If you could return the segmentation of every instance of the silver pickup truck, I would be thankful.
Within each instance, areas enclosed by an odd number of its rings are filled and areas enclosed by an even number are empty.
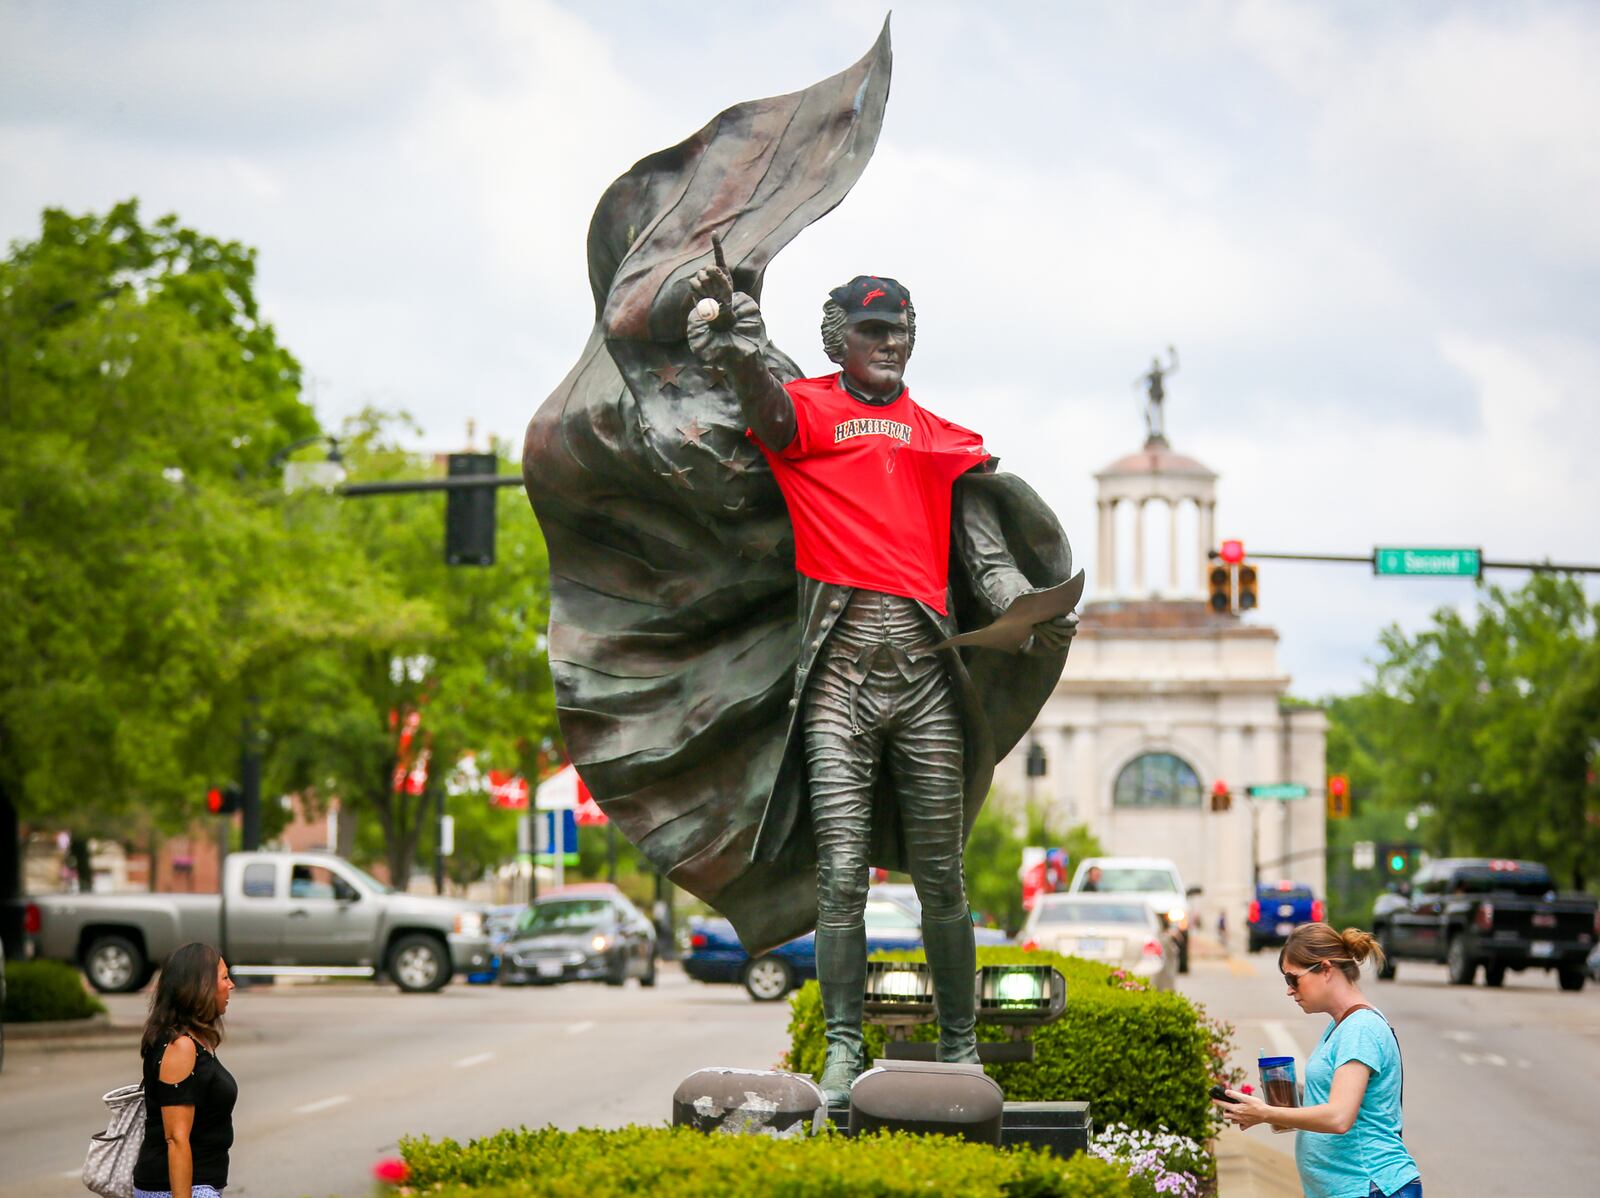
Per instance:
[[[50,895],[30,899],[33,955],[80,964],[93,987],[104,993],[140,990],[175,947],[196,940],[218,945],[236,976],[389,976],[402,991],[417,992],[442,989],[455,971],[484,969],[491,957],[482,907],[466,901],[398,893],[340,857],[317,852],[237,852],[226,857],[221,894]]]

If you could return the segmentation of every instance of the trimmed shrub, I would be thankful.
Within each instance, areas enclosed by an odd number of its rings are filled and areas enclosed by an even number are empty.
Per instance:
[[[7,996],[3,1016],[6,1023],[21,1023],[86,1019],[107,1009],[99,1000],[87,992],[78,969],[61,962],[50,960],[5,962],[5,973]]]
[[[1010,1101],[1089,1101],[1096,1126],[1122,1123],[1138,1129],[1163,1129],[1202,1142],[1212,1137],[1214,1115],[1207,1091],[1213,1080],[1212,1025],[1182,994],[1153,991],[1121,971],[1076,958],[1009,947],[979,947],[978,965],[1049,964],[1059,968],[1067,980],[1067,1007],[1061,1020],[1034,1029],[1035,1061],[984,1066]],[[825,1054],[824,1027],[818,984],[809,982],[791,996],[790,1047],[784,1068],[820,1077]],[[884,1030],[870,1025],[865,1030],[868,1060],[883,1056]],[[1008,1040],[1010,1031],[999,1024],[979,1023],[980,1040]],[[935,1024],[913,1027],[910,1039],[936,1040]],[[875,954],[876,960],[924,960],[919,952]]]
[[[616,1130],[506,1130],[462,1146],[453,1141],[403,1138],[400,1146],[415,1193],[484,1198],[605,1198],[646,1193],[654,1198],[716,1198],[760,1193],[766,1198],[925,1198],[929,1195],[960,1195],[972,1198],[1134,1198],[1136,1193],[1123,1169],[1082,1154],[1065,1161],[1027,1149],[1004,1150],[939,1136],[877,1135],[852,1139],[830,1133],[810,1140],[710,1135],[687,1128],[633,1127]]]

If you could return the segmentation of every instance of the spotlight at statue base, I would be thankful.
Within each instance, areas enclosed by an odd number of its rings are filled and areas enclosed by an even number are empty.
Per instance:
[[[687,1125],[710,1134],[763,1136],[778,1139],[801,1138],[820,1133],[827,1124],[827,1106],[821,1090],[809,1076],[790,1073],[709,1066],[690,1075],[677,1088],[673,1097],[672,1125]]]
[[[981,1066],[917,1061],[879,1060],[856,1080],[850,1094],[849,1133],[853,1135],[879,1130],[892,1130],[926,1134],[942,1134],[997,1146],[1001,1143],[1004,1102],[1001,1087],[984,1073]]]

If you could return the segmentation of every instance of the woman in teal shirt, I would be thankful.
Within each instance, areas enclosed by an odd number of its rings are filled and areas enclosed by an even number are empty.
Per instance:
[[[1306,1064],[1304,1107],[1274,1107],[1252,1096],[1227,1091],[1231,1102],[1218,1103],[1226,1119],[1245,1129],[1260,1123],[1297,1131],[1296,1161],[1307,1198],[1422,1198],[1419,1170],[1402,1142],[1402,1065],[1397,1039],[1384,1018],[1365,1001],[1358,986],[1361,964],[1371,957],[1381,964],[1383,954],[1370,934],[1351,928],[1341,934],[1323,922],[1296,927],[1279,955],[1279,966],[1291,997],[1306,1013],[1325,1014],[1332,1020]]]

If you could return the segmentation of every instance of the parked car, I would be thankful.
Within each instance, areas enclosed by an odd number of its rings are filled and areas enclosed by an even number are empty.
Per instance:
[[[1255,953],[1265,946],[1282,946],[1296,927],[1302,924],[1322,922],[1325,918],[1325,906],[1321,900],[1315,899],[1309,886],[1287,880],[1257,884],[1254,900],[1250,904],[1246,925],[1248,952]]]
[[[234,852],[226,857],[220,894],[59,894],[29,899],[27,920],[38,927],[35,955],[80,964],[92,986],[100,992],[130,992],[142,988],[174,948],[193,941],[212,943],[225,951],[232,973],[241,976],[389,976],[403,992],[436,991],[447,984],[455,972],[482,968],[490,959],[482,907],[469,901],[399,893],[340,857],[320,852]]]
[[[1177,956],[1175,937],[1148,902],[1135,896],[1083,892],[1039,894],[1018,936],[1022,947],[1043,949],[1119,967],[1149,980],[1156,989],[1173,990]]]
[[[545,985],[576,981],[601,981],[614,986],[623,986],[629,977],[636,977],[642,986],[655,986],[657,975],[656,931],[650,920],[614,885],[599,883],[568,887],[540,898],[525,908],[508,935],[501,954],[497,980],[504,985]]]
[[[1202,892],[1199,886],[1185,888],[1176,865],[1170,859],[1151,857],[1096,857],[1085,859],[1078,865],[1069,888],[1069,893],[1084,892],[1089,886],[1089,872],[1094,869],[1100,870],[1099,880],[1093,888],[1099,892],[1141,898],[1148,901],[1173,934],[1178,950],[1177,973],[1189,973],[1189,932],[1191,921],[1190,899]]]
[[[1581,893],[1557,894],[1548,868],[1534,861],[1480,858],[1451,858],[1429,862],[1413,878],[1409,894],[1391,893],[1380,896],[1373,909],[1373,931],[1386,957],[1378,978],[1392,980],[1399,960],[1420,960],[1446,963],[1452,984],[1471,985],[1481,964],[1488,987],[1502,986],[1506,971],[1533,968],[1557,971],[1560,989],[1579,992],[1587,980],[1587,960],[1600,936],[1600,918],[1595,897]]]
[[[503,949],[518,920],[527,907],[526,902],[492,907],[487,910],[485,917],[485,929],[489,942],[489,960],[485,966],[467,975],[466,980],[469,984],[490,984],[496,981]]]
[[[816,978],[815,933],[807,934],[751,959],[728,920],[720,918],[692,917],[689,924],[688,949],[681,960],[686,974],[697,981],[716,984],[741,983],[755,1001],[777,1001],[803,982]],[[865,915],[868,952],[914,950],[922,947],[920,914],[897,899],[884,896],[882,885],[870,890]]]

